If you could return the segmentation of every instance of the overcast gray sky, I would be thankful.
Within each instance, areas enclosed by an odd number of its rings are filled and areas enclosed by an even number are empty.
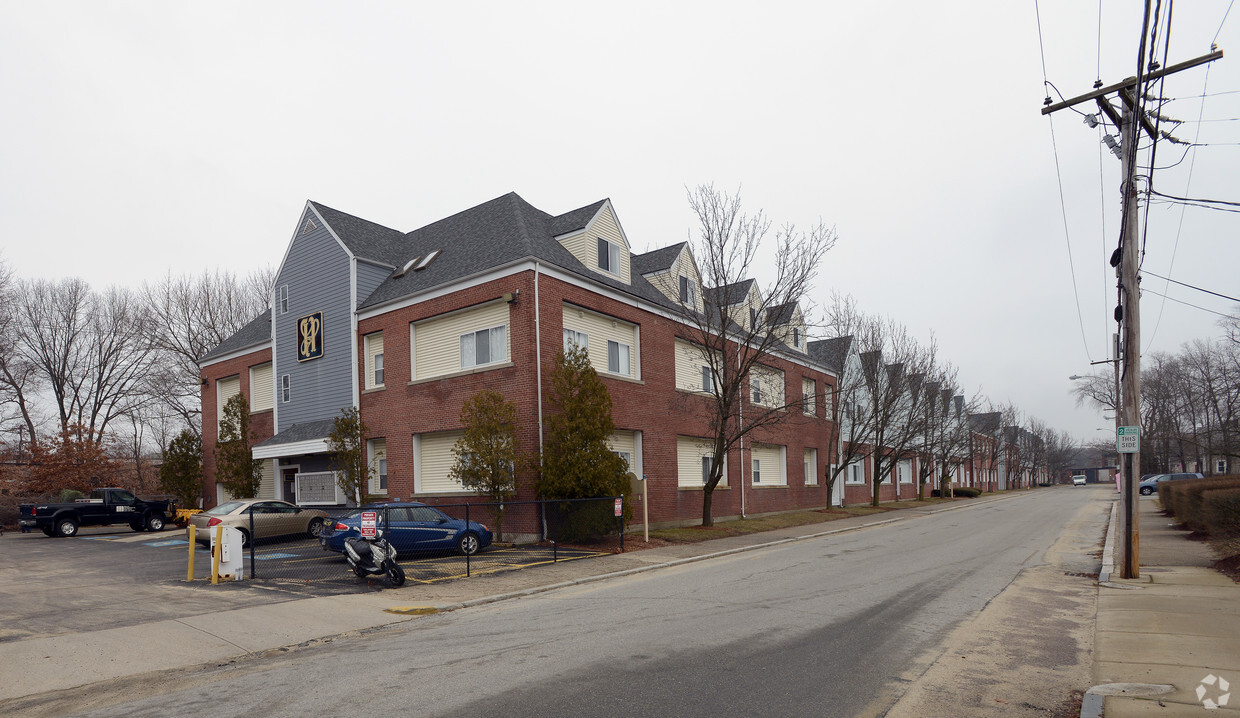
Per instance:
[[[855,296],[864,310],[892,315],[924,339],[934,333],[965,386],[1093,441],[1107,425],[1097,411],[1075,408],[1067,377],[1106,357],[1115,280],[1104,265],[1118,234],[1118,160],[1099,149],[1101,135],[1068,110],[1053,117],[1067,223],[1061,208],[1050,122],[1039,113],[1044,95],[1038,11],[1048,79],[1067,97],[1136,74],[1141,4],[1110,1],[1090,2],[839,2],[579,3],[77,2],[0,0],[0,216],[3,258],[23,277],[81,276],[99,288],[217,267],[239,272],[279,262],[307,198],[405,232],[512,190],[553,215],[610,196],[636,251],[682,241],[692,228],[684,187],[704,183],[741,190],[746,206],[804,226],[820,218],[838,228],[840,240],[823,265],[816,297],[823,304],[834,289]],[[1173,133],[1204,144],[1175,167],[1155,174],[1155,189],[1169,194],[1240,201],[1240,54],[1167,79],[1165,116],[1188,121]],[[1240,295],[1237,214],[1158,204],[1151,208],[1144,269],[1231,296]],[[1215,315],[1156,297],[1157,292],[1219,312],[1236,311],[1227,301],[1147,277],[1142,305],[1146,354],[1219,333]],[[1207,54],[1213,39],[1227,52],[1240,52],[1240,9],[1224,23],[1230,0],[1199,0],[1178,6],[1170,34],[1170,63]],[[1185,151],[1161,142],[1157,165],[1177,163]]]

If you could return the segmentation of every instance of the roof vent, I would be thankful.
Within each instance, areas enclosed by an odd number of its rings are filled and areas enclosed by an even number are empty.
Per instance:
[[[312,218],[308,217],[307,218],[300,231],[300,235],[304,235],[312,231],[317,228],[317,225]]]

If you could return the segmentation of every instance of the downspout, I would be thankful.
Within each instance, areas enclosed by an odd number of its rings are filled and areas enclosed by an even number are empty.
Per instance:
[[[536,260],[534,283],[536,355],[536,382],[538,425],[538,443],[537,452],[540,459],[543,443],[543,404],[541,362],[540,304],[539,283],[540,264]],[[539,504],[541,516],[542,534],[544,538],[548,536],[545,509],[545,504]]]
[[[741,463],[740,470],[740,475],[741,519],[747,518],[746,513],[745,475],[746,465],[744,454],[744,435],[742,434],[738,442],[738,456]],[[738,414],[741,428],[743,428],[743,409],[745,394],[743,390],[738,383]],[[738,348],[738,376],[741,362],[739,347]],[[750,466],[750,474],[752,479],[752,466]]]
[[[536,361],[537,406],[538,420],[538,437],[539,441],[538,452],[540,456],[543,440],[543,407],[541,361],[540,306],[539,283],[539,262],[535,261],[535,267],[534,288],[535,308]]]

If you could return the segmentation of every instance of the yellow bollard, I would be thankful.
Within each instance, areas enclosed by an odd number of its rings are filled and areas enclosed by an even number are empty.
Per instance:
[[[214,586],[219,583],[219,567],[222,550],[222,534],[223,524],[215,526],[215,539],[212,551],[212,569],[211,582]]]
[[[190,524],[187,529],[187,533],[189,540],[189,552],[188,563],[187,582],[192,582],[194,579],[195,555],[196,545],[196,526]]]

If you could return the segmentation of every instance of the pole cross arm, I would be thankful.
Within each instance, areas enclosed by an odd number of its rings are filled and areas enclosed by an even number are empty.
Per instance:
[[[1095,98],[1104,96],[1121,89],[1135,87],[1138,78],[1130,77],[1122,81],[1058,103],[1047,106],[1041,109],[1041,114],[1046,115],[1056,111],[1070,107]],[[1212,53],[1188,60],[1148,74],[1142,77],[1142,81],[1149,81],[1222,58],[1224,54],[1222,50],[1217,50]]]

